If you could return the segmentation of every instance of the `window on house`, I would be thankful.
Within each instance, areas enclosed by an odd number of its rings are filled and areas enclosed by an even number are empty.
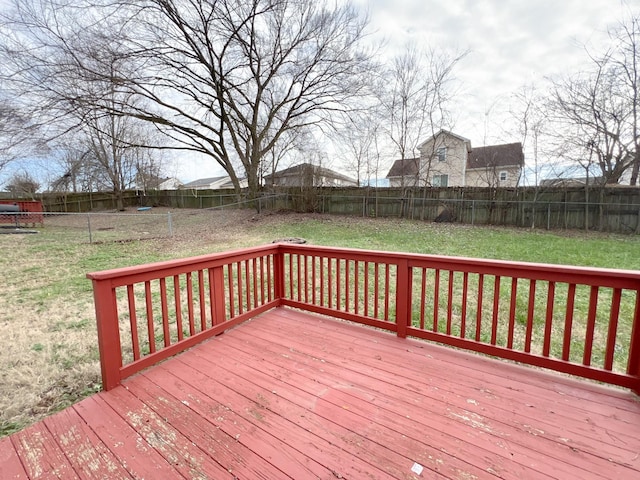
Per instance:
[[[439,162],[444,162],[446,159],[446,147],[439,147],[436,152],[436,155]]]
[[[447,174],[444,174],[440,175],[434,175],[432,183],[433,187],[447,187],[448,185],[448,176]]]
[[[499,180],[502,182],[507,180],[508,176],[506,171],[502,171],[500,172],[499,173]]]

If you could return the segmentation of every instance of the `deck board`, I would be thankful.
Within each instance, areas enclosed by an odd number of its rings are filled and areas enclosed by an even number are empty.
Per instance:
[[[84,478],[337,479],[428,479],[555,478],[608,479],[640,478],[640,403],[633,393],[414,340],[400,339],[388,333],[287,309],[275,309],[125,381],[122,386],[93,396],[14,435],[0,439],[0,478]],[[415,462],[426,468],[420,477],[410,471]]]
[[[469,405],[477,405],[478,401],[467,396],[452,400],[451,391],[445,392],[445,398],[438,405],[425,389],[413,399],[416,403],[426,396],[430,401],[419,407],[428,421],[423,423],[424,428],[435,427],[437,431],[446,432],[445,438],[439,436],[437,444],[441,445],[453,436],[454,441],[468,443],[487,458],[487,450],[498,456],[483,465],[486,470],[499,472],[507,478],[514,478],[518,472],[511,469],[515,464],[538,465],[539,472],[553,476],[559,471],[575,475],[584,461],[584,453],[573,445],[567,445],[567,440],[559,442],[543,442],[542,431],[527,424],[525,431],[540,438],[535,445],[537,450],[531,454],[532,442],[521,442],[522,431],[488,417],[476,414],[468,410]],[[376,369],[371,369],[370,373],[376,376],[377,386],[382,381],[386,383],[382,391],[384,395],[395,394],[393,401],[397,404],[413,389],[418,388],[420,380],[394,366],[381,365]],[[318,331],[316,339],[310,330],[305,330],[299,338],[310,345],[305,354],[322,363],[322,370],[326,370],[331,361],[331,355],[325,358],[317,353],[322,347],[324,331]],[[352,391],[362,391],[366,382],[358,381],[359,372],[353,370],[344,378],[346,368],[332,372],[326,384],[336,391],[336,375],[341,375],[344,386]],[[283,338],[282,332],[261,332],[257,327],[247,337],[247,332],[242,332],[248,342],[252,341],[250,337],[260,336],[268,342],[269,348]],[[360,360],[379,356],[379,350],[366,351],[360,347],[354,357]],[[601,458],[590,459],[590,464],[598,466],[608,472],[617,468]],[[287,346],[282,354],[291,357],[304,348],[296,344],[295,348]],[[401,414],[410,415],[417,410],[415,405],[407,404]],[[581,478],[602,478],[586,470],[581,473]],[[332,336],[331,352],[335,353],[341,346]],[[465,459],[474,452],[460,451],[460,456]],[[381,395],[374,390],[368,391],[371,397]],[[350,354],[343,352],[336,357],[343,358]],[[403,427],[411,431],[412,427],[410,423]],[[545,463],[540,464],[539,459],[546,456]],[[413,422],[421,423],[421,418],[414,418]],[[383,374],[386,369],[394,370],[389,374]],[[317,372],[311,376],[318,382]],[[505,442],[509,442],[507,455]],[[394,385],[400,389],[394,392]],[[404,387],[410,385],[410,390]],[[625,469],[619,469],[623,474]]]
[[[87,425],[82,420],[74,409],[69,408],[44,420],[45,425],[69,461],[73,469],[82,478],[104,478],[108,476],[115,478],[127,478],[129,475],[125,468],[118,459]]]
[[[48,430],[43,421],[21,431],[12,436],[13,444],[29,478],[43,478],[76,479],[80,478],[71,465],[64,452],[57,443],[55,438]]]
[[[0,478],[21,479],[27,479],[27,474],[14,446],[10,437],[5,437],[0,440]]]
[[[102,393],[88,398],[80,402],[73,407],[80,417],[93,431],[103,444],[107,445],[110,450],[126,469],[132,478],[183,478],[171,470],[163,457],[145,441],[143,437],[125,422],[102,398]]]
[[[233,407],[222,404],[212,398],[219,389],[217,385],[204,384],[197,388],[177,377],[162,364],[144,375],[157,382],[162,382],[162,378],[167,378],[162,387],[176,398],[182,398],[181,402],[187,402],[196,415],[207,418],[218,428],[226,433],[240,444],[257,453],[282,471],[287,472],[285,477],[298,478],[327,478],[330,470],[312,458],[306,456],[290,446],[288,442],[293,436],[286,436],[282,439],[272,434],[276,432],[260,428],[237,412],[239,406],[233,405]]]

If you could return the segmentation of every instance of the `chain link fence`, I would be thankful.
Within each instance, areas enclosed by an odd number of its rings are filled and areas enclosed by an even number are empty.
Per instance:
[[[105,212],[75,213],[41,212],[41,222],[35,224],[28,221],[27,217],[19,213],[5,214],[11,216],[11,221],[5,222],[0,228],[0,233],[37,233],[42,230],[57,234],[69,241],[88,243],[98,243],[132,241],[148,238],[168,237],[173,235],[173,223],[172,214],[169,210],[164,212],[137,211],[121,213]]]
[[[45,231],[59,239],[67,242],[92,244],[125,242],[163,238],[169,238],[175,235],[197,232],[198,228],[212,224],[215,220],[213,211],[171,210],[164,208],[136,211],[116,212],[62,213],[43,212],[43,223],[36,225],[21,222],[17,213],[14,222],[0,226],[0,234],[18,233],[23,234]]]
[[[234,223],[234,219],[254,215],[258,209],[262,211],[273,211],[285,206],[282,195],[271,195],[252,201],[227,202],[219,206],[201,209],[187,208],[147,207],[130,207],[124,212],[115,211],[83,212],[39,212],[36,222],[33,213],[23,212],[2,212],[2,222],[0,222],[0,234],[20,233],[25,234],[46,231],[53,234],[60,240],[77,243],[94,243],[125,242],[163,238],[186,235],[194,236],[221,228],[227,228]]]
[[[619,194],[620,190],[615,189],[600,198],[607,201],[556,201],[556,195],[537,199],[496,198],[492,200],[475,198],[453,198],[448,191],[441,192],[439,198],[422,198],[415,195],[393,195],[394,190],[358,190],[356,196],[340,190],[312,189],[306,191],[291,189],[284,192],[268,192],[253,201],[225,193],[213,194],[190,194],[178,191],[160,192],[157,197],[148,196],[143,199],[146,205],[140,206],[140,197],[134,198],[126,213],[112,211],[96,213],[44,212],[45,227],[65,231],[70,237],[93,243],[163,237],[195,231],[203,225],[207,225],[206,212],[239,209],[254,211],[288,211],[360,216],[365,217],[392,217],[434,222],[533,228],[542,229],[589,230],[640,235],[640,204],[636,190]],[[12,227],[36,226],[20,224],[28,218],[19,213],[2,212],[10,220],[3,223],[0,231],[6,231]]]

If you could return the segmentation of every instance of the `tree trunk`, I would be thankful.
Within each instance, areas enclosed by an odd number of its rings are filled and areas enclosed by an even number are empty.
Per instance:
[[[632,171],[630,181],[630,185],[633,186],[637,185],[637,181],[639,173],[640,173],[640,150],[639,152],[637,148],[634,154],[634,158],[632,167]]]
[[[116,205],[116,209],[119,211],[123,211],[125,210],[124,201],[124,196],[123,191],[119,189],[114,192],[115,193]]]

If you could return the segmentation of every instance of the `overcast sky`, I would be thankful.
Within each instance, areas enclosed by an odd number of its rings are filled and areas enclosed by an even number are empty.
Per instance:
[[[625,6],[618,0],[372,0],[355,0],[362,6],[368,6],[373,27],[386,37],[390,47],[403,45],[406,40],[411,38],[437,48],[469,50],[469,54],[459,65],[454,75],[459,79],[460,94],[453,110],[457,120],[454,128],[459,134],[472,140],[472,145],[480,146],[485,143],[517,141],[521,139],[505,138],[503,112],[507,110],[511,95],[523,85],[531,82],[542,83],[544,77],[579,70],[584,66],[587,56],[582,44],[596,51],[603,46],[608,26],[616,23],[630,7],[636,10],[640,5],[640,0],[627,1]]]
[[[353,0],[358,6],[369,10],[372,29],[385,38],[389,56],[411,39],[435,49],[468,50],[469,54],[462,60],[454,74],[458,80],[459,94],[452,109],[456,122],[452,130],[470,139],[473,146],[521,141],[510,133],[504,112],[508,111],[511,97],[522,85],[533,82],[542,83],[545,77],[578,71],[584,67],[588,57],[582,45],[589,45],[593,52],[601,51],[605,42],[607,28],[623,18],[626,11],[640,9],[640,0],[627,0],[624,4],[619,0]],[[222,170],[212,159],[182,163],[166,173],[176,176],[184,182],[208,176],[224,175]]]
[[[511,134],[505,120],[512,94],[523,85],[533,82],[542,83],[545,77],[577,71],[584,67],[588,57],[582,45],[589,45],[592,51],[598,51],[605,44],[607,28],[621,19],[629,8],[640,9],[640,0],[628,0],[625,5],[619,0],[353,0],[355,4],[369,11],[372,28],[380,38],[384,37],[389,57],[410,39],[430,47],[470,52],[455,70],[459,94],[452,108],[455,119],[454,132],[470,139],[473,146],[520,141]],[[198,168],[178,171],[179,178],[184,181],[210,175],[224,175],[221,170],[206,160],[199,163]]]

